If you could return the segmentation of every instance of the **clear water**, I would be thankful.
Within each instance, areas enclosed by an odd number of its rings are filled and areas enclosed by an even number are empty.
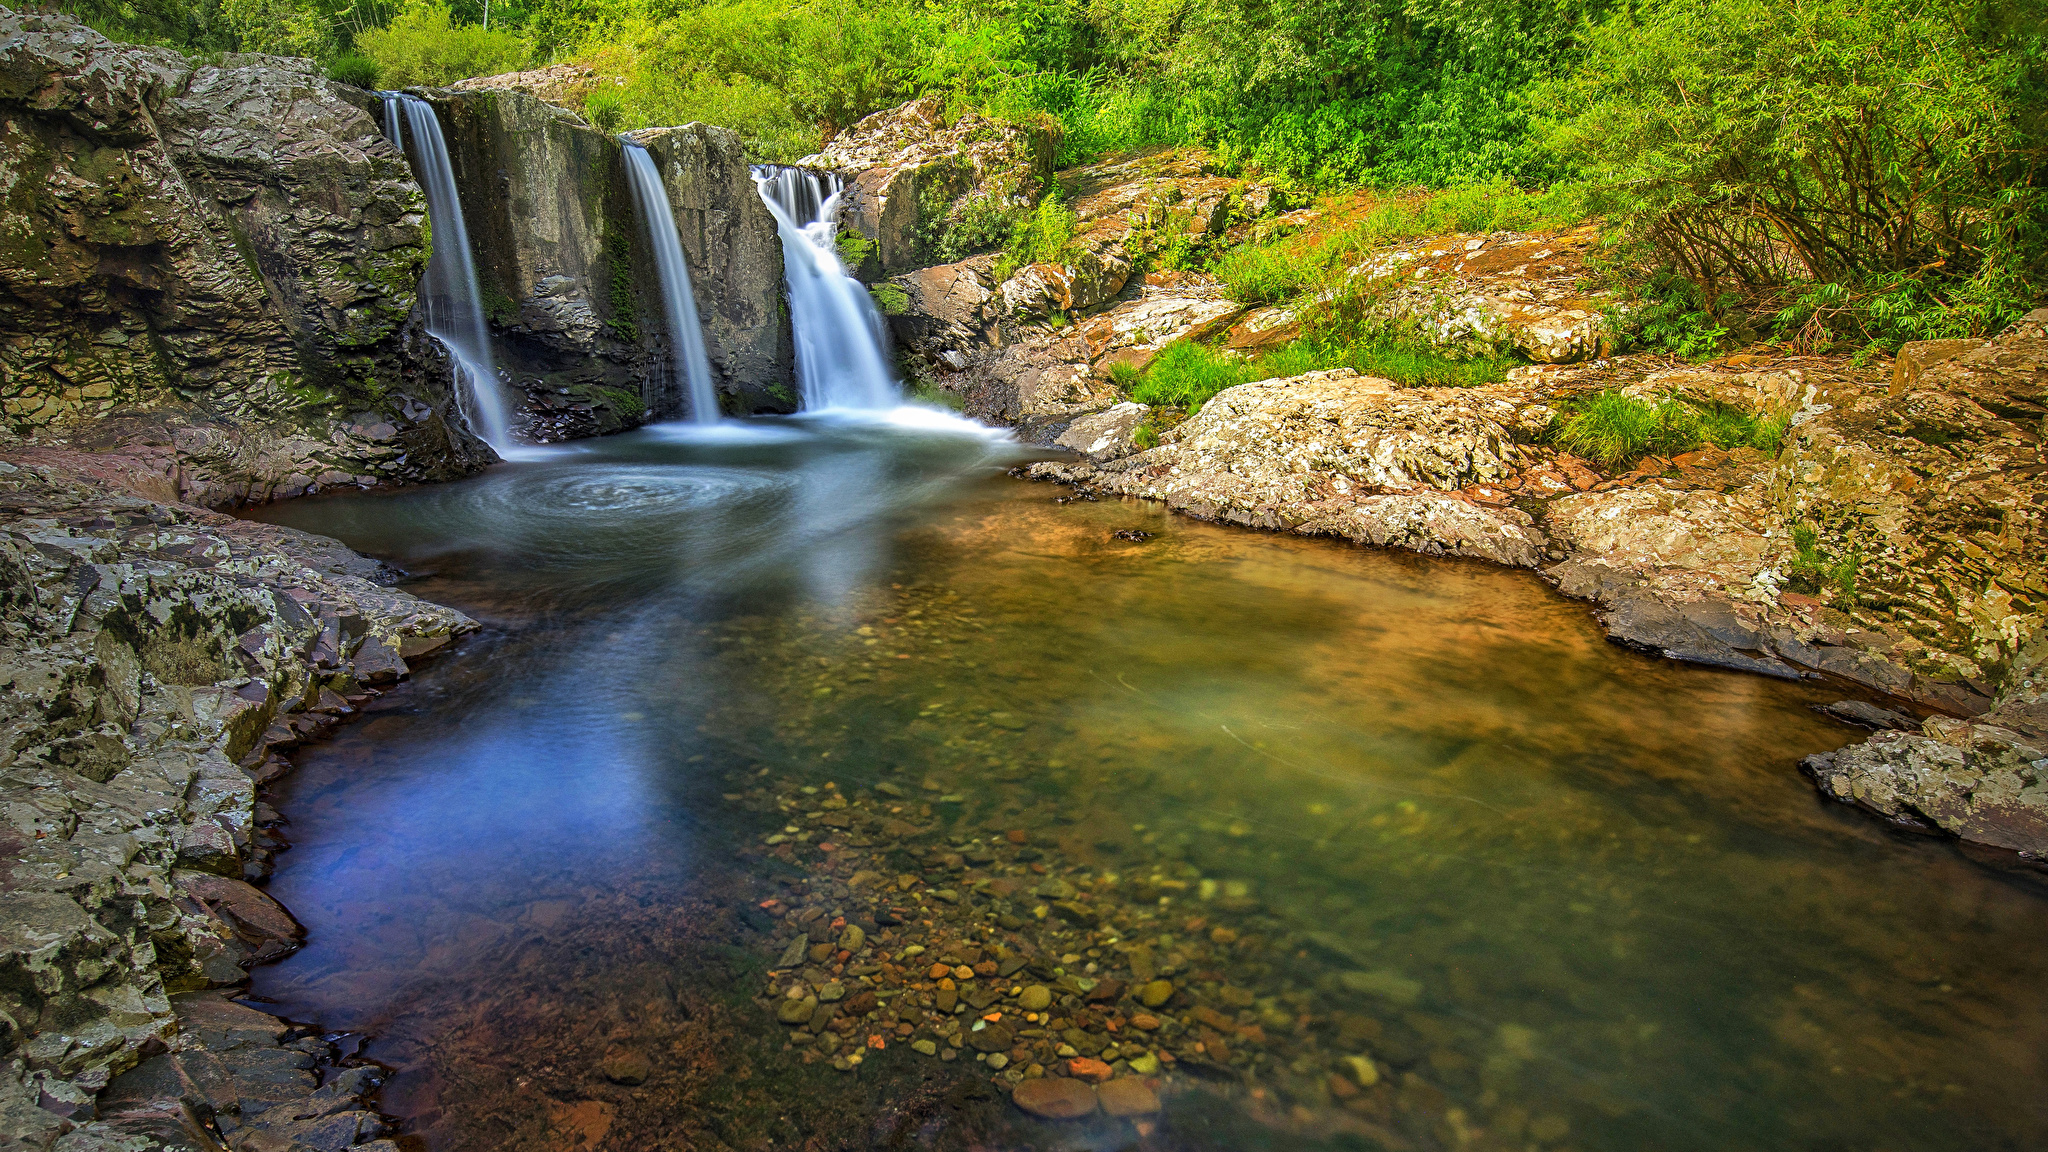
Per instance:
[[[715,423],[720,415],[690,276],[663,179],[648,149],[622,138],[624,159],[635,202],[654,255],[670,339],[671,367],[679,394],[689,397],[689,420],[701,424]]]
[[[2048,904],[2039,885],[1818,801],[1795,761],[1856,736],[1809,710],[1839,692],[1657,661],[1607,644],[1586,613],[1524,572],[1199,524],[1137,502],[1054,503],[1064,490],[1004,478],[1018,450],[955,427],[740,421],[723,440],[658,428],[593,444],[575,459],[503,466],[457,485],[278,504],[261,515],[334,536],[420,573],[415,592],[468,609],[488,626],[301,761],[276,803],[293,821],[272,889],[311,929],[304,952],[258,975],[257,991],[292,1016],[374,1033],[369,1052],[401,1069],[385,1098],[433,1148],[669,1147],[1128,1147],[1130,1128],[1035,1126],[983,1091],[987,1071],[891,1047],[851,1075],[800,1062],[750,995],[775,950],[744,916],[791,868],[758,847],[783,822],[724,800],[749,788],[898,785],[913,817],[973,838],[1010,826],[1109,885],[1132,934],[1278,1010],[1252,1081],[1180,1091],[1145,1148],[2028,1149],[2048,1146]],[[1345,1051],[1368,1051],[1393,1071],[1374,1113],[1329,1096],[1326,1073]],[[644,1085],[610,1083],[600,1063],[622,1045],[655,1056]],[[1345,970],[1413,981],[1407,1002],[1346,987]],[[1234,925],[1252,940],[1213,944],[1215,925]]]

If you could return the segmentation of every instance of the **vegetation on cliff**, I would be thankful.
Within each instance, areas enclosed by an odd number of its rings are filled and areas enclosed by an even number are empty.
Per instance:
[[[640,0],[203,0],[199,4],[73,0],[68,6],[111,33],[200,51],[239,48],[321,56],[354,83],[440,84],[483,72],[575,59],[596,67],[598,113],[618,128],[699,120],[738,127],[764,158],[794,159],[867,114],[925,92],[1004,116],[1058,121],[1062,165],[1145,145],[1202,144],[1231,170],[1258,170],[1309,186],[1556,188],[1612,223],[1631,260],[1663,268],[1657,302],[1674,350],[1712,348],[1726,334],[1879,344],[1996,330],[2037,301],[2048,274],[2048,4],[2040,0],[1322,0],[1284,5],[1262,0],[723,0],[686,4]],[[1282,268],[1253,292],[1269,299],[1293,286]],[[1225,266],[1226,274],[1255,270],[1249,255]]]

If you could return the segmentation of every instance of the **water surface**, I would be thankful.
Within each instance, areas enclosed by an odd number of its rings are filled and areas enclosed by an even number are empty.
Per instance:
[[[293,821],[272,889],[311,930],[306,950],[257,976],[257,992],[290,1016],[375,1034],[368,1052],[401,1070],[384,1098],[433,1148],[1108,1147],[1195,1148],[2024,1149],[2048,1146],[2041,1059],[2048,1034],[2048,906],[2037,887],[1819,801],[1794,764],[1857,735],[1810,711],[1840,691],[1677,665],[1610,646],[1586,613],[1525,572],[1205,525],[1135,502],[1054,502],[1067,491],[1004,477],[1018,450],[959,429],[798,420],[634,433],[446,486],[279,504],[263,516],[334,536],[416,573],[411,591],[468,610],[487,625],[326,745],[303,752],[275,803]],[[1073,962],[1140,942],[1192,988],[1261,1015],[1265,1039],[1240,1046],[1235,1080],[1184,1081],[1157,1131],[1029,1125],[987,1090],[988,1069],[890,1047],[850,1074],[803,1060],[752,997],[778,951],[756,906],[817,864],[812,843],[763,844],[785,824],[773,801],[832,792],[891,804],[950,848],[971,850],[1014,829],[1115,913],[1123,937]],[[1346,1054],[1369,1054],[1389,1075],[1364,1101],[1330,1085]],[[643,1084],[604,1075],[621,1050],[652,1056]],[[897,869],[931,867],[919,846],[865,848]],[[985,907],[1021,919],[1025,939],[1042,930],[1024,895]],[[1004,854],[987,871],[1036,876]]]

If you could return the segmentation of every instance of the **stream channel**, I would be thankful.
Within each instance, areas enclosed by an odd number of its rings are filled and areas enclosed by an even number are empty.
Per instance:
[[[2037,1149],[2048,1146],[2048,902],[2039,883],[1819,801],[1795,763],[1860,735],[1811,710],[1842,691],[1661,661],[1608,644],[1588,613],[1523,571],[1212,525],[1005,477],[1030,451],[956,424],[801,418],[642,429],[437,487],[293,500],[252,514],[340,539],[409,573],[408,590],[470,612],[485,626],[298,760],[272,800],[290,821],[271,890],[310,930],[304,950],[255,974],[254,1003],[368,1038],[365,1054],[397,1070],[381,1100],[430,1149],[967,1148]],[[930,959],[965,941],[1035,958],[1015,982],[1153,974],[1179,989],[1154,1032],[1072,994],[1020,1025],[1013,1074],[1068,1027],[1124,1021],[1101,1059],[1172,1055],[1156,1120],[1034,1121],[1008,1104],[974,1045],[927,1054]],[[876,956],[905,959],[873,1040],[793,1046],[768,997],[789,984],[779,914],[815,904],[865,927]],[[848,877],[887,896],[856,902]]]

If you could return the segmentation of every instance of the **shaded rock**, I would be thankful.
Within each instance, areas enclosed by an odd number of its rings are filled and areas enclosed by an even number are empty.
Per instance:
[[[1884,730],[1913,730],[1919,725],[1911,716],[1862,701],[1844,700],[1829,704],[1815,706],[1818,711],[1845,722],[1863,727]]]

